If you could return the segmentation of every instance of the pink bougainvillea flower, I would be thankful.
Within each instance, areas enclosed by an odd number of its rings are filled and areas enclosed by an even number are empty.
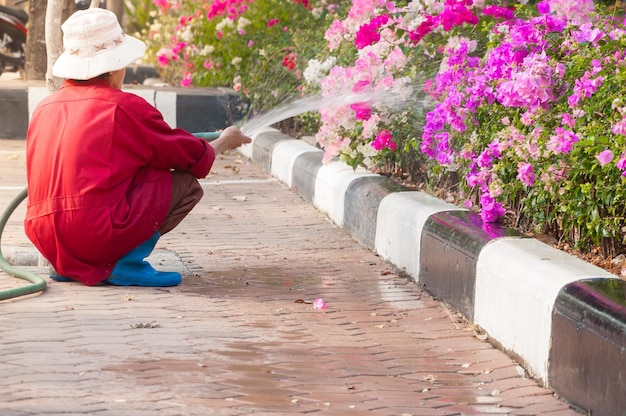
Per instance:
[[[371,115],[371,110],[369,105],[370,104],[362,102],[364,103],[355,103],[350,105],[350,107],[355,113],[355,117],[357,120],[361,120],[365,121],[370,119]]]
[[[622,153],[620,158],[616,163],[616,167],[622,171],[622,176],[626,176],[626,153]]]
[[[520,116],[520,120],[523,125],[526,126],[531,126],[535,123],[534,122],[533,116],[535,114],[531,111],[527,111]]]
[[[483,193],[480,197],[481,211],[480,215],[482,220],[487,223],[496,222],[506,213],[506,211],[501,204],[495,201],[488,191]]]
[[[573,129],[576,123],[576,120],[571,114],[567,113],[563,113],[561,116],[561,122],[563,126],[567,126]]]
[[[171,49],[167,49],[163,48],[157,52],[157,60],[159,64],[160,65],[164,67],[169,65],[171,60],[175,59],[175,57],[176,57]]]
[[[355,45],[357,49],[362,49],[380,40],[380,36],[379,31],[380,27],[387,23],[389,19],[389,15],[382,15],[374,17],[370,22],[361,26],[356,34]]]
[[[161,13],[166,13],[167,11],[171,6],[171,4],[166,0],[153,0],[153,4],[159,8]]]
[[[579,31],[574,33],[574,37],[577,41],[581,43],[588,42],[595,44],[605,36],[604,32],[598,28],[592,27],[590,23],[585,23],[579,27]]]
[[[244,3],[251,3],[253,0],[215,0],[210,2],[210,6],[208,10],[206,15],[207,19],[211,20],[215,17],[220,16],[225,16],[230,19],[234,21],[246,11],[249,7]]]
[[[352,92],[357,93],[362,92],[367,90],[367,88],[371,86],[372,82],[369,80],[360,80],[355,83],[352,89]]]
[[[329,27],[325,33],[324,38],[328,43],[328,47],[330,51],[332,51],[339,47],[343,39],[343,36],[346,32],[343,22],[339,20],[334,20]]]
[[[180,85],[183,87],[187,87],[191,86],[192,80],[192,75],[190,72],[186,72],[183,78],[180,82]]]
[[[388,130],[383,130],[377,134],[376,139],[370,144],[373,148],[379,151],[385,148],[389,148],[391,150],[396,150],[396,144],[397,143],[393,142],[391,132]]]
[[[482,11],[483,14],[492,16],[495,18],[500,18],[509,20],[514,18],[514,9],[510,8],[492,5],[485,7]]]
[[[314,300],[313,305],[313,309],[323,309],[327,308],[328,305],[326,304],[322,298],[318,298]]]
[[[583,23],[589,21],[595,8],[593,0],[549,0],[549,5],[550,13],[560,18],[562,18],[577,24]]]
[[[626,117],[621,120],[615,123],[612,127],[612,132],[617,135],[622,135],[626,136]]]
[[[401,69],[405,67],[407,60],[405,53],[396,45],[392,51],[387,57],[384,62],[385,67],[389,72],[393,71],[397,69]]]
[[[578,142],[580,139],[576,134],[570,131],[564,129],[558,126],[555,130],[556,134],[551,136],[549,141],[546,146],[550,150],[557,154],[561,153],[564,154],[571,152],[574,143]]]
[[[550,5],[548,1],[547,0],[543,0],[537,4],[537,8],[539,13],[545,15],[550,13]]]
[[[533,164],[527,163],[520,163],[518,166],[518,173],[517,177],[524,185],[529,186],[533,186],[535,182],[535,175],[533,169]]]
[[[596,157],[598,160],[601,166],[603,166],[610,162],[613,158],[613,154],[612,151],[607,149],[599,153]]]
[[[426,16],[426,20],[421,23],[417,28],[409,33],[409,39],[411,43],[419,43],[423,38],[434,30],[438,25],[435,20],[431,15]]]

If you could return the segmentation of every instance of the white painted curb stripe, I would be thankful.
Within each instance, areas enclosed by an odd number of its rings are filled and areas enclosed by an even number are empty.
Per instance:
[[[292,187],[292,180],[293,168],[296,158],[303,153],[314,151],[322,151],[309,145],[305,142],[298,140],[287,140],[279,143],[273,148],[271,159],[271,174],[277,177],[285,183],[288,187]]]
[[[597,267],[534,239],[526,238],[503,238],[489,243],[480,252],[477,264],[474,307],[474,322],[483,328],[507,350],[513,351],[526,361],[527,368],[536,376],[548,382],[548,360],[550,348],[552,313],[557,296],[562,287],[576,280],[593,277],[615,278],[615,276]]]
[[[400,192],[391,194],[383,198],[378,208],[375,241],[375,251],[382,257],[405,271],[417,281],[420,273],[420,244],[423,228],[426,221],[430,216],[441,211],[460,210],[457,206],[447,203],[422,192]]]
[[[28,112],[29,122],[31,119],[34,111],[39,102],[45,98],[53,92],[47,89],[49,88],[43,87],[28,87]]]
[[[177,98],[178,94],[176,92],[168,91],[153,91],[155,104],[154,102],[155,107],[159,109],[163,116],[165,121],[173,128],[177,128]],[[137,90],[132,90],[129,92],[134,92]],[[205,116],[209,117],[209,113]]]
[[[376,174],[369,173],[360,168],[355,172],[353,168],[342,162],[334,161],[320,167],[315,178],[315,188],[313,204],[315,207],[329,216],[331,220],[341,227],[344,225],[344,216],[345,194],[351,182],[358,178],[366,176],[376,176]]]

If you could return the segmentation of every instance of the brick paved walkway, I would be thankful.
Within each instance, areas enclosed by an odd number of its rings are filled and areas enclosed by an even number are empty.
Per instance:
[[[317,413],[332,415],[455,415],[471,414],[570,415],[578,414],[533,381],[525,378],[519,365],[485,341],[453,311],[424,292],[368,250],[364,249],[297,195],[237,154],[222,156],[204,183],[205,198],[177,229],[162,238],[151,261],[157,268],[182,271],[185,281],[176,288],[127,288],[50,282],[44,293],[0,303],[0,392],[0,415],[289,415]],[[4,207],[25,186],[23,140],[0,140],[0,207]],[[13,216],[2,238],[3,250],[24,253],[28,265],[36,257],[21,228],[23,205]],[[0,290],[22,283],[0,272]],[[321,297],[329,307],[315,310],[310,302]],[[43,273],[45,269],[24,265]]]

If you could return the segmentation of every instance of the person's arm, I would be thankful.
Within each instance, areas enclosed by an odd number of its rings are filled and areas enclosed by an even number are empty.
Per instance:
[[[214,140],[210,143],[214,150],[216,155],[228,150],[234,149],[244,144],[251,143],[251,138],[247,136],[236,127],[234,126],[230,126],[223,131],[218,138]]]

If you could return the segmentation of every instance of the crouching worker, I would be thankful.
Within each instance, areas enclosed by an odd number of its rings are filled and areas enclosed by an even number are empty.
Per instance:
[[[29,198],[25,226],[26,234],[52,266],[51,278],[58,281],[78,281],[88,285],[103,283],[127,286],[171,286],[182,282],[180,273],[155,271],[145,259],[153,250],[160,236],[175,228],[199,201],[204,194],[198,180],[208,174],[217,154],[252,141],[235,127],[226,128],[219,138],[210,144],[185,131],[169,127],[158,110],[136,95],[121,91],[126,66],[144,55],[145,43],[124,34],[114,14],[104,9],[91,8],[74,13],[62,26],[64,51],[53,66],[52,75],[65,79],[59,90],[44,99],[34,111],[27,133],[27,174]]]

